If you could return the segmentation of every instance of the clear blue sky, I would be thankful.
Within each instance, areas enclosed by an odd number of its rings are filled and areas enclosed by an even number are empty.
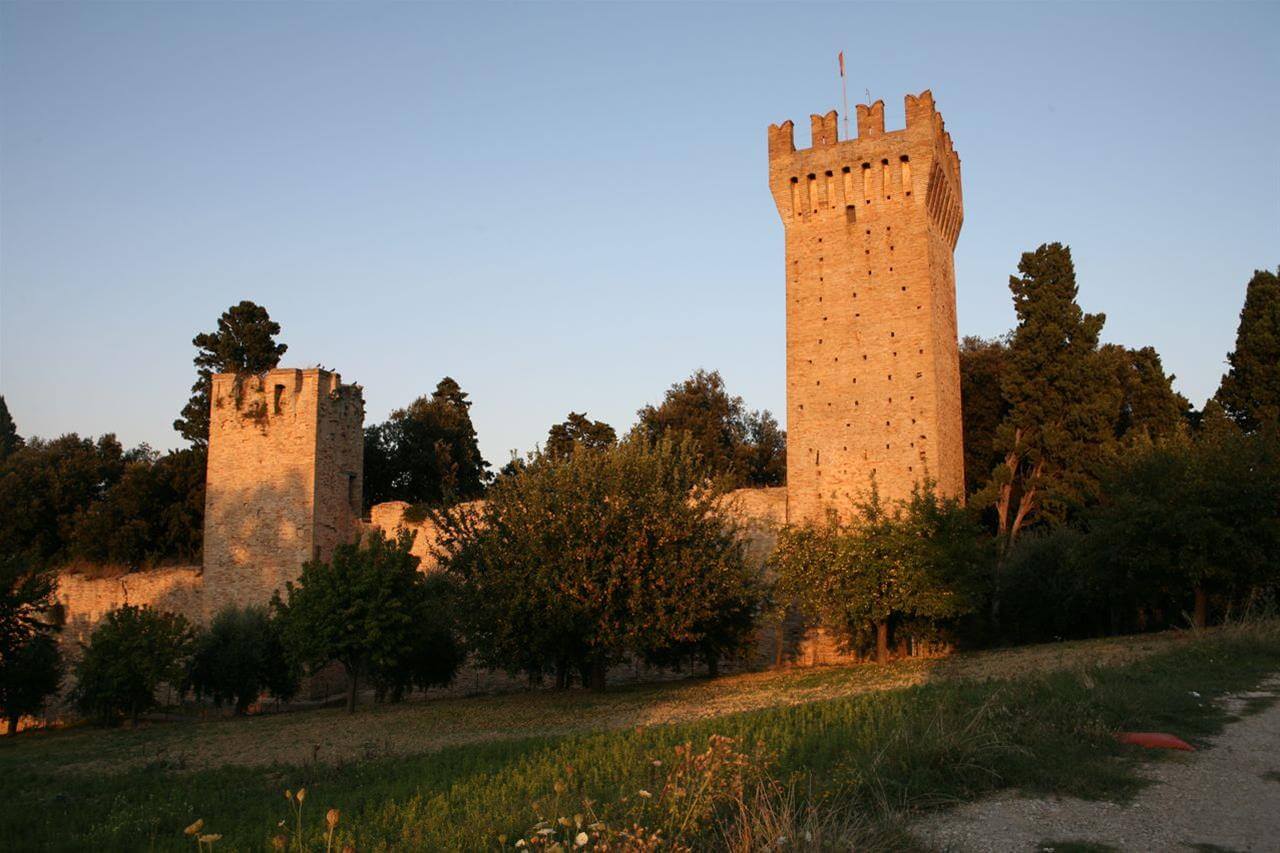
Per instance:
[[[571,408],[628,428],[637,409],[698,367],[717,368],[749,405],[784,413],[783,232],[767,188],[766,125],[838,106],[837,49],[847,51],[851,101],[885,98],[889,129],[902,126],[902,95],[931,87],[963,160],[966,217],[956,256],[961,334],[998,335],[1013,324],[1007,282],[1021,252],[1055,239],[1073,247],[1085,309],[1107,313],[1107,340],[1157,347],[1181,390],[1198,404],[1217,387],[1251,270],[1280,263],[1280,5],[499,5],[176,3],[6,4],[0,4],[0,383],[22,434],[117,433],[126,444],[179,445],[170,427],[193,379],[191,338],[234,301],[255,299],[283,324],[287,367],[321,363],[364,385],[370,422],[453,375],[471,395],[483,452],[494,465],[536,444]]]

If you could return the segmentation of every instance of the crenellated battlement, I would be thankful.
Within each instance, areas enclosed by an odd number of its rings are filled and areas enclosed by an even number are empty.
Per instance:
[[[894,206],[928,200],[930,219],[947,242],[954,246],[963,215],[959,158],[929,89],[917,95],[905,95],[905,128],[886,132],[883,100],[856,106],[857,137],[841,141],[838,112],[810,115],[811,147],[797,150],[794,138],[794,124],[790,120],[768,126],[771,185],[777,206],[784,219],[836,216],[852,222],[880,216]]]
[[[794,154],[802,157],[808,152],[846,146],[860,147],[881,142],[889,143],[909,137],[913,139],[926,138],[933,143],[951,178],[958,184],[960,161],[941,115],[937,110],[930,89],[916,95],[905,95],[905,128],[886,132],[883,99],[868,105],[856,104],[857,137],[846,140],[840,140],[838,115],[836,110],[810,116],[811,138],[810,148],[797,149],[794,140],[794,123],[789,120],[768,126],[769,160],[791,160]]]

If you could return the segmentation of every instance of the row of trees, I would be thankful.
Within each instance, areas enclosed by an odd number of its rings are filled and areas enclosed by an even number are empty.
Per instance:
[[[0,424],[8,423],[15,439],[0,460],[0,504],[6,508],[0,516],[0,554],[51,566],[76,561],[133,566],[148,565],[167,560],[198,560],[201,546],[205,479],[205,455],[202,449],[187,449],[160,455],[144,445],[126,452],[112,434],[95,441],[70,434],[51,441],[18,438],[3,401],[0,397]]]

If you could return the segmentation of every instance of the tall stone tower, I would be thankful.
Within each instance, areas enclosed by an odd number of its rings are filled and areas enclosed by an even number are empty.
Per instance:
[[[953,252],[963,218],[959,159],[929,91],[906,97],[906,129],[885,133],[883,101],[857,107],[857,139],[839,141],[837,112],[811,116],[812,148],[795,150],[792,121],[768,128],[770,187],[784,225],[786,250],[788,517],[793,522],[819,518],[832,508],[847,517],[853,500],[867,493],[873,477],[883,499],[908,497],[915,482],[931,476],[942,494],[963,496],[963,460]]]
[[[204,581],[207,617],[228,604],[265,604],[275,590],[299,576],[302,563],[314,557],[328,558],[336,544],[352,541],[360,530],[363,458],[363,401],[360,386],[342,384],[338,374],[319,369],[275,369],[261,375],[220,374],[213,377],[204,536]]]

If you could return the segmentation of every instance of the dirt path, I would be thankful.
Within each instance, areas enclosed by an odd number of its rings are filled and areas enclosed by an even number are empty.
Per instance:
[[[1277,674],[1254,692],[1226,698],[1228,710],[1244,715],[1212,740],[1211,747],[1144,765],[1142,773],[1154,782],[1127,805],[1069,799],[1030,799],[1008,794],[973,803],[923,821],[914,830],[923,841],[945,851],[1041,851],[1069,842],[1102,845],[1124,851],[1280,851],[1280,702],[1280,678]]]

